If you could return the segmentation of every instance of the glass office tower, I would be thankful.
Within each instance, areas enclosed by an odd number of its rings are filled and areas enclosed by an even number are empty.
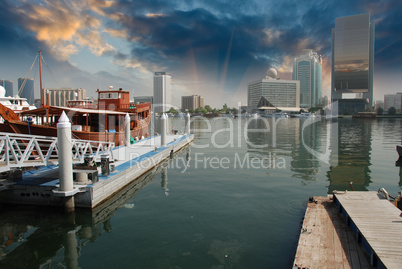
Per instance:
[[[300,108],[309,108],[317,106],[319,104],[322,94],[322,57],[317,54],[317,53],[310,49],[303,50],[304,54],[299,57],[294,59],[293,68],[293,74],[292,79],[300,81]]]
[[[335,27],[332,31],[332,77],[331,98],[333,101],[342,100],[342,94],[353,93],[362,99],[366,99],[368,104],[372,107],[373,101],[373,84],[374,62],[374,37],[375,27],[374,23],[370,23],[370,14],[362,14],[358,15],[336,18],[335,23]]]

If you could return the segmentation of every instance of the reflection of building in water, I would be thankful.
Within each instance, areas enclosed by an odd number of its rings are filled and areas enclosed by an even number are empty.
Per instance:
[[[291,170],[295,172],[294,176],[302,179],[311,181],[316,179],[316,175],[319,170],[320,162],[306,150],[305,145],[317,150],[321,150],[321,137],[323,128],[319,122],[307,126],[304,130],[304,143],[302,140],[302,125],[307,120],[301,119],[289,119],[271,118],[269,119],[256,119],[251,121],[248,125],[247,139],[249,140],[248,147],[248,152],[261,158],[268,157],[276,158],[281,157],[283,158],[287,157],[291,158]]]
[[[328,193],[332,193],[335,190],[343,190],[350,189],[349,184],[352,181],[355,190],[367,190],[367,188],[371,182],[370,173],[371,158],[370,153],[371,151],[372,123],[365,120],[340,120],[338,123],[338,136],[333,138],[338,140],[334,142],[334,146],[338,146],[338,154],[335,156],[331,156],[331,158],[337,158],[338,166],[331,166],[327,174],[329,182]]]
[[[205,137],[205,134],[211,132],[211,121],[205,118],[192,118],[190,122],[190,127],[194,134],[194,141],[198,140],[203,137]],[[201,140],[201,142],[205,142],[203,141]]]
[[[313,121],[310,119],[300,119],[294,121],[296,126],[295,127],[295,135],[294,144],[292,152],[291,170],[296,173],[294,176],[308,181],[312,181],[316,180],[316,176],[319,171],[321,164],[320,160],[309,152],[306,147],[308,147],[317,152],[320,153],[324,150],[323,146],[322,138],[330,134],[326,134],[325,125],[322,125],[322,121]]]

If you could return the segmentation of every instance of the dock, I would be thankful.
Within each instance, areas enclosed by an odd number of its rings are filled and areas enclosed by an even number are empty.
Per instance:
[[[400,241],[402,237],[402,224],[401,211],[390,202],[376,192],[345,191],[336,193],[332,196],[326,197],[314,197],[308,203],[300,234],[298,245],[294,261],[293,268],[401,268],[402,262],[402,247]]]
[[[195,136],[191,134],[184,134],[176,135],[170,134],[165,136],[166,140],[162,144],[161,135],[143,139],[132,145],[115,147],[111,153],[113,159],[108,160],[110,169],[106,174],[99,166],[94,168],[94,170],[83,170],[78,168],[72,169],[76,177],[74,181],[74,189],[69,193],[59,191],[60,184],[59,179],[59,165],[51,165],[40,167],[24,172],[20,179],[13,179],[0,182],[2,187],[0,191],[0,202],[4,204],[36,205],[49,206],[62,206],[62,198],[68,196],[74,196],[75,207],[88,208],[92,209],[99,206],[109,200],[117,193],[140,177],[160,164],[191,143]],[[84,174],[89,176],[83,180],[75,180]]]

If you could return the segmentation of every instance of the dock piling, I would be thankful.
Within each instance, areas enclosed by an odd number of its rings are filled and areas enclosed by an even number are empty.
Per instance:
[[[166,126],[167,116],[164,112],[161,117],[161,146],[166,146]]]
[[[188,112],[186,115],[186,129],[185,133],[189,135],[190,133],[190,115]]]
[[[125,117],[125,146],[130,146],[130,117],[128,113],[127,113]]]
[[[72,153],[71,148],[72,148],[71,137],[71,124],[67,116],[63,110],[61,115],[57,124],[57,133],[59,157],[59,174],[60,186],[59,190],[65,192],[69,192],[73,191],[74,186],[73,185]],[[62,198],[66,209],[69,212],[74,211],[74,196],[67,196]]]

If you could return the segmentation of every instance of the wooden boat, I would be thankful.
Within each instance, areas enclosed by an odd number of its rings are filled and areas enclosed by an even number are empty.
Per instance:
[[[130,115],[130,132],[132,138],[148,137],[149,125],[151,117],[151,107],[150,103],[136,103],[130,102],[128,91],[110,89],[105,91],[98,90],[98,104],[96,105],[89,103],[75,101],[69,103],[70,107],[62,107],[45,105],[41,108],[27,111],[23,111],[17,115],[5,107],[0,105],[0,115],[4,118],[4,123],[0,124],[0,132],[6,132],[36,135],[57,136],[57,123],[60,115],[64,111],[69,118],[72,125],[72,132],[73,138],[98,141],[113,142],[117,145],[123,144],[124,140],[124,120],[127,113]],[[35,125],[33,122],[41,123]]]
[[[88,100],[78,100],[70,101],[68,107],[49,106],[49,98],[47,98],[47,104],[44,104],[44,99],[42,83],[41,58],[41,51],[38,52],[39,60],[41,108],[22,111],[17,115],[10,107],[0,104],[0,114],[4,120],[0,124],[0,132],[16,133],[36,135],[52,136],[57,137],[57,123],[60,116],[63,111],[67,114],[72,124],[72,134],[73,138],[98,141],[113,142],[117,145],[123,144],[125,135],[124,134],[125,117],[128,113],[130,117],[130,133],[132,138],[140,138],[149,136],[149,125],[151,117],[151,106],[149,102],[145,103],[138,103],[130,102],[129,92],[121,89],[113,91],[113,87],[103,91],[97,90],[98,96],[98,102],[97,106]]]

